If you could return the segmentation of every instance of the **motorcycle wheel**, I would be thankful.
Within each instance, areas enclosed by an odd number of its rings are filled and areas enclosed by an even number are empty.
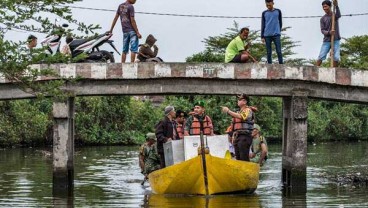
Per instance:
[[[103,55],[102,61],[106,63],[115,63],[114,57],[113,54],[107,51],[102,50],[100,51]]]

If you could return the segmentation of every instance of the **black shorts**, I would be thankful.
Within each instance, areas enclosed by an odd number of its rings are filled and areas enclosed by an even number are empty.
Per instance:
[[[231,63],[242,63],[241,60],[241,54],[237,54],[230,62]]]

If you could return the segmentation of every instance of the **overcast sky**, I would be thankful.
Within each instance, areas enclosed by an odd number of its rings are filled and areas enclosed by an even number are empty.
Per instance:
[[[166,16],[159,16],[143,14],[136,14],[136,19],[139,30],[143,37],[140,42],[143,43],[148,34],[152,34],[158,39],[157,44],[160,50],[158,55],[167,62],[184,62],[186,57],[204,50],[203,39],[209,36],[215,36],[226,32],[226,28],[232,27],[233,21],[237,21],[241,27],[248,26],[252,30],[260,30],[261,24],[261,19],[231,19],[197,18]],[[180,0],[137,0],[135,7],[136,12],[174,13],[181,14],[206,15],[239,16],[261,16],[261,14],[266,8],[263,0]],[[320,31],[319,18],[303,19],[289,19],[283,18],[283,27],[292,27],[286,32],[295,41],[300,41],[300,46],[293,50],[298,54],[294,57],[312,59],[315,59],[318,55],[323,37]],[[315,15],[320,16],[324,15],[321,4],[322,0],[307,0],[303,1],[287,0],[275,0],[275,7],[281,9],[284,17],[291,16],[304,16]],[[87,10],[73,9],[74,18],[89,24],[93,23],[98,24],[102,27],[101,32],[109,31],[115,12],[91,11]],[[364,35],[368,34],[368,16],[358,16],[354,17],[343,17],[340,21],[340,30],[342,38],[347,38],[357,35]],[[368,0],[339,0],[341,13],[343,14],[368,13]],[[114,0],[85,0],[75,5],[78,6],[116,10],[119,4],[125,2]],[[113,40],[120,51],[122,47],[122,33],[120,23],[115,26]],[[15,40],[25,40],[28,34],[16,32],[8,32],[4,38]],[[36,34],[40,41],[46,36],[42,34]]]

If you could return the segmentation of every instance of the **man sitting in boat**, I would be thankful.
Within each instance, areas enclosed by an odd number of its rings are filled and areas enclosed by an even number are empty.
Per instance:
[[[176,118],[175,120],[176,124],[176,128],[178,135],[178,136],[180,139],[184,139],[184,128],[185,122],[187,115],[187,113],[181,110],[177,110],[176,113]]]
[[[155,133],[158,141],[157,142],[157,147],[159,155],[160,155],[161,167],[162,168],[166,167],[165,163],[165,159],[164,152],[163,144],[172,140],[176,140],[181,139],[178,137],[178,133],[177,133],[175,120],[176,114],[175,110],[173,106],[167,106],[164,111],[165,116],[164,119],[159,122],[156,126],[156,131]]]
[[[235,155],[237,160],[249,161],[249,150],[252,143],[252,135],[251,135],[253,128],[255,115],[252,109],[252,107],[248,106],[250,103],[249,97],[244,94],[238,95],[238,101],[237,103],[240,109],[239,113],[231,111],[228,107],[222,107],[222,111],[232,117],[232,122],[234,134],[233,135],[234,140],[233,144],[235,149]]]
[[[202,130],[204,135],[214,135],[213,128],[213,124],[211,118],[207,115],[205,115],[205,109],[204,105],[205,105],[204,101],[199,101],[195,103],[194,110],[194,115],[190,116],[186,121],[184,134],[185,136],[194,135],[200,135],[201,130]]]
[[[157,151],[157,147],[155,144],[157,140],[155,134],[153,133],[148,133],[146,136],[147,140],[148,138],[147,144],[143,147],[142,156],[144,167],[143,174],[145,175],[146,179],[150,173],[156,170],[160,169],[160,158]]]
[[[266,140],[262,135],[261,137],[261,129],[259,125],[258,124],[254,124],[254,128],[252,132],[253,141],[252,144],[251,152],[249,155],[251,163],[252,162],[259,163],[261,167],[267,159],[268,153],[267,141]]]

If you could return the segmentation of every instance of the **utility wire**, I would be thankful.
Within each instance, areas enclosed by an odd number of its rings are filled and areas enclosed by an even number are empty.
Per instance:
[[[257,16],[247,16],[249,17],[243,16],[228,16],[208,15],[197,15],[185,14],[165,13],[144,12],[136,12],[134,13],[151,15],[162,16],[170,16],[181,17],[202,18],[208,18],[237,19],[261,19],[261,17]],[[108,9],[102,9],[86,7],[74,6],[69,6],[69,8],[78,9],[88,10],[101,11],[112,12],[116,12],[116,10]],[[317,16],[310,15],[312,16],[288,16],[282,18],[293,19],[302,19],[315,18],[319,18],[322,16]],[[347,17],[360,16],[364,16],[368,15],[368,13],[358,13],[354,14],[351,14],[341,15]]]
[[[242,16],[244,17],[238,16],[227,16],[207,15],[195,15],[185,14],[165,13],[164,13],[142,12],[137,12],[135,13],[151,15],[166,16],[184,17],[197,18],[207,18],[238,19],[259,19],[262,17],[248,16],[249,17]],[[102,9],[86,7],[74,6],[68,6],[69,8],[86,10],[101,11],[112,12],[116,12],[116,10],[108,9]],[[38,31],[20,28],[18,27],[13,27],[11,28],[0,28],[1,29],[6,29],[11,30],[15,32],[26,33],[26,32],[45,33],[45,32]],[[288,16],[282,18],[295,19],[302,19],[315,18],[319,18],[322,16],[316,16],[310,15],[312,16]],[[356,14],[351,14],[341,15],[346,17],[363,16],[367,16],[368,14],[368,13],[354,13]]]

